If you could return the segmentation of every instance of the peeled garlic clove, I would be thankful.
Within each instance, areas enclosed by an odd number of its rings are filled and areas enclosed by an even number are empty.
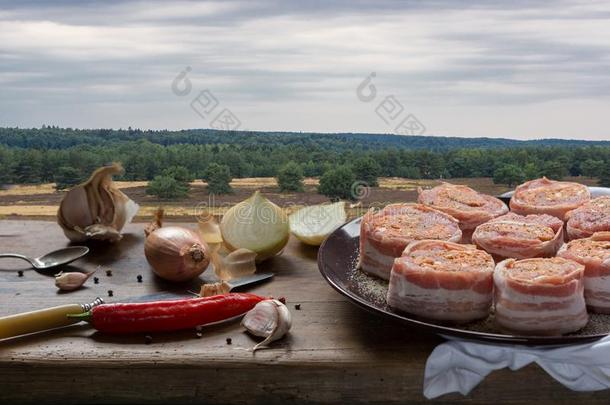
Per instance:
[[[241,248],[249,249],[257,254],[256,261],[260,262],[281,252],[288,241],[290,233],[287,216],[283,210],[256,191],[251,197],[235,205],[226,212],[221,221],[220,228],[225,247],[231,251]]]
[[[80,242],[92,239],[115,241],[121,238],[120,232],[126,223],[130,222],[138,211],[138,206],[116,187],[112,180],[112,176],[122,172],[121,164],[114,164],[97,169],[86,182],[76,186],[66,193],[60,204],[58,212],[58,222],[65,234],[71,241]]]
[[[216,275],[222,280],[229,280],[254,274],[256,271],[256,260],[257,254],[249,249],[241,248],[229,253],[226,257],[214,261]],[[215,250],[213,254],[219,254]]]
[[[345,203],[340,201],[332,204],[324,204],[305,207],[293,213],[289,217],[290,230],[298,239],[307,244],[315,246],[319,246],[327,236],[347,221],[347,215],[345,209]]]
[[[288,332],[291,327],[292,321],[290,312],[286,306],[278,300],[273,299],[259,302],[253,309],[246,313],[241,324],[250,333],[256,336],[265,337],[263,341],[254,346],[253,352],[268,344],[283,337]]]
[[[95,270],[88,273],[72,272],[65,273],[61,272],[55,275],[55,284],[60,290],[69,291],[75,290],[81,287],[92,274],[95,273]]]

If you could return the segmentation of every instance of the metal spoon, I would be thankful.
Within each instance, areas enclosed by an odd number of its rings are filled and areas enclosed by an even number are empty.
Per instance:
[[[41,270],[48,269],[64,265],[72,262],[84,256],[89,252],[89,248],[84,246],[74,246],[57,250],[36,258],[31,258],[20,254],[12,253],[0,254],[0,258],[18,258],[29,262],[33,268]]]

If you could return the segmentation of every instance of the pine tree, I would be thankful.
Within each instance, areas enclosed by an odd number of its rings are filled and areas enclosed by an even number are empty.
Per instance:
[[[304,190],[303,179],[304,179],[303,172],[301,168],[296,162],[290,162],[285,165],[278,171],[277,180],[280,191],[301,192]]]
[[[233,191],[230,185],[232,179],[230,170],[228,166],[215,163],[210,163],[204,173],[203,180],[208,183],[208,192],[211,194],[227,194]]]

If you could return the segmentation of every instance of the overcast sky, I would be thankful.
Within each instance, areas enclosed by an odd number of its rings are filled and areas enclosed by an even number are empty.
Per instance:
[[[399,120],[412,113],[430,135],[510,137],[524,139],[555,137],[585,139],[610,139],[610,2],[606,1],[352,1],[311,1],[277,2],[273,1],[213,2],[169,1],[116,2],[112,1],[0,1],[0,126],[38,127],[43,124],[87,128],[209,128],[217,113],[230,111],[243,129],[330,132],[360,132],[393,133]],[[172,91],[172,83],[183,70],[191,84],[190,91],[180,79]],[[374,71],[373,80],[358,91],[358,86]],[[216,99],[200,99],[204,89]],[[201,111],[216,106],[210,113]]]

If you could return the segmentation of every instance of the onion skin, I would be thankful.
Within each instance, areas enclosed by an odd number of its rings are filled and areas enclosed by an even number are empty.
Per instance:
[[[206,270],[210,262],[210,251],[208,246],[205,242],[201,240],[197,233],[189,229],[175,226],[169,226],[156,229],[147,236],[145,244],[145,255],[155,274],[164,279],[175,282],[181,282],[190,280],[198,276]]]

